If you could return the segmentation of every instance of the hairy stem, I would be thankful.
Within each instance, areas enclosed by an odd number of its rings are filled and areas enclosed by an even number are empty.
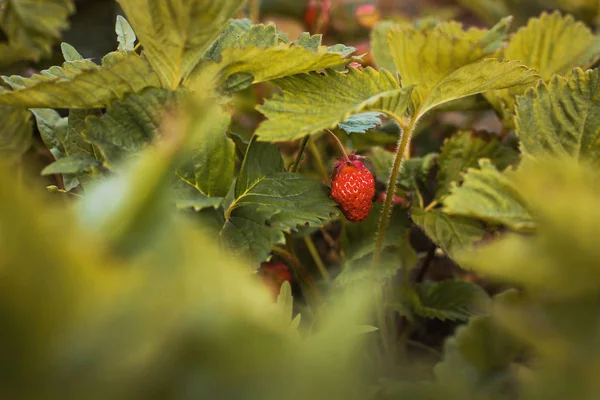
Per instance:
[[[371,266],[374,282],[377,282],[377,270],[380,260],[385,235],[389,222],[392,206],[392,202],[395,192],[396,184],[402,164],[403,159],[413,131],[416,121],[416,117],[413,117],[407,127],[399,120],[396,121],[401,128],[402,132],[394,159],[386,194],[386,198],[379,222],[376,242]],[[390,341],[391,337],[389,331],[387,315],[383,298],[384,290],[384,284],[379,287],[375,284],[375,304],[380,334],[384,351],[389,354],[395,341]]]
[[[306,135],[302,140],[299,151],[294,161],[294,162],[290,168],[290,172],[297,172],[299,168],[299,165],[303,156],[307,143],[310,137],[310,135]]]
[[[377,236],[372,262],[372,269],[376,270],[380,260],[385,234],[389,223],[389,219],[391,212],[393,198],[395,193],[396,183],[398,179],[405,153],[406,149],[409,144],[416,122],[416,117],[413,117],[407,127],[403,129],[396,153],[395,154],[392,168],[386,194],[386,198],[379,222]]]

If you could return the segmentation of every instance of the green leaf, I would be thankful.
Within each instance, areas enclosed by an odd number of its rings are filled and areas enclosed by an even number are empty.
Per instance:
[[[479,159],[485,158],[489,159],[498,169],[503,170],[517,160],[518,154],[510,148],[502,145],[496,135],[485,132],[478,132],[460,131],[444,142],[438,161],[440,169],[437,175],[438,185],[435,195],[436,199],[441,199],[449,193],[452,182],[461,183],[463,174],[470,168],[477,168]]]
[[[158,75],[164,88],[171,89],[176,89],[182,80],[186,78],[196,66],[208,48],[226,26],[228,20],[244,5],[244,1],[232,0],[159,0],[150,2],[146,0],[120,0],[119,2],[143,46],[144,52],[149,62]]]
[[[314,52],[318,51],[319,47],[321,46],[322,36],[321,34],[316,34],[311,36],[309,32],[302,32],[294,43],[296,45],[303,48]]]
[[[382,123],[381,118],[384,114],[377,112],[366,112],[364,113],[356,114],[349,117],[344,121],[339,123],[338,126],[349,134],[352,133],[364,133],[371,129],[381,126]]]
[[[500,224],[512,229],[520,231],[532,231],[535,227],[535,221],[528,208],[527,203],[520,193],[512,178],[513,173],[509,171],[501,173],[493,166],[489,160],[483,159],[479,161],[480,169],[469,169],[465,176],[463,185],[454,187],[451,193],[444,201],[444,211],[449,214],[475,218],[494,224]]]
[[[245,32],[238,37],[233,47],[241,49],[249,47],[267,48],[275,46],[280,42],[278,30],[274,24],[263,25],[262,23],[258,25],[254,25],[246,32]]]
[[[389,32],[395,25],[395,23],[391,21],[382,21],[373,28],[371,32],[371,53],[377,67],[380,68],[384,68],[395,74],[396,72],[396,66],[391,55],[387,38]]]
[[[426,281],[415,286],[418,301],[411,305],[413,313],[419,316],[431,319],[435,319],[457,321],[465,321],[475,314],[481,313],[487,306],[488,297],[486,293],[480,286],[466,281],[458,280],[445,280],[447,281],[436,282]]]
[[[518,62],[486,58],[491,56],[503,45],[510,19],[505,18],[489,31],[474,29],[464,31],[459,23],[449,22],[437,24],[433,28],[427,25],[419,29],[406,24],[393,26],[387,35],[391,54],[402,80],[402,87],[415,86],[412,96],[413,109],[417,119],[421,117],[429,110],[441,104],[467,96],[487,91],[532,83],[535,79],[533,72]]]
[[[135,42],[137,38],[131,26],[127,20],[122,16],[118,14],[116,21],[115,31],[117,35],[118,44],[118,51],[134,51]]]
[[[563,75],[567,74],[575,67],[589,68],[600,56],[600,38],[594,35],[586,25],[577,21],[570,15],[562,16],[559,11],[551,14],[544,13],[538,18],[530,19],[527,25],[518,30],[504,52],[504,58],[518,60],[529,67],[537,70],[541,78],[547,82],[554,74]],[[515,104],[515,97],[525,92],[524,86],[485,93],[486,97],[503,116],[505,120],[511,121]]]
[[[217,61],[221,61],[221,53],[225,48],[232,47],[237,43],[239,37],[253,27],[251,19],[233,19],[229,21],[229,24],[217,39],[213,43],[203,56],[204,59],[209,59]]]
[[[0,106],[0,164],[10,163],[18,161],[24,153],[28,150],[31,145],[33,130],[32,132],[31,114],[26,110],[5,106]]]
[[[123,100],[115,100],[109,105],[105,114],[100,117],[92,116],[86,119],[85,138],[98,147],[103,155],[106,166],[112,168],[124,159],[136,154],[148,145],[156,136],[164,114],[168,108],[177,106],[180,96],[180,92],[171,92],[164,89],[154,88],[148,88],[138,93],[128,93]]]
[[[246,254],[258,262],[266,259],[273,245],[284,242],[283,232],[290,232],[300,225],[322,226],[327,221],[331,220],[331,216],[337,214],[334,201],[329,198],[327,188],[317,181],[295,173],[279,172],[284,170],[282,158],[274,145],[253,140],[248,148],[235,188],[235,197],[225,212],[225,223],[219,235],[224,244],[237,254]]]
[[[41,173],[42,175],[63,174],[74,174],[76,175],[81,174],[92,167],[97,166],[100,164],[95,158],[79,154],[77,154],[61,158],[44,168]]]
[[[81,110],[73,109],[69,111],[67,136],[65,140],[65,146],[71,147],[68,154],[85,154],[91,156],[95,156],[95,150],[92,145],[87,139],[84,132],[86,127],[86,119],[90,116],[100,116],[101,114],[100,110],[96,109]]]
[[[78,51],[71,45],[65,42],[64,42],[62,43],[61,44],[61,49],[63,56],[63,57],[67,62],[83,60],[84,59]]]
[[[374,203],[372,210],[364,221],[347,225],[342,243],[344,254],[344,270],[336,277],[335,284],[341,287],[361,280],[370,279],[373,275],[371,262],[375,246],[375,238],[377,234],[378,225],[383,203]],[[382,260],[377,269],[377,278],[383,279],[394,276],[401,267],[412,268],[416,263],[416,255],[412,249],[408,237],[408,231],[412,225],[406,209],[397,206],[392,209],[389,225],[384,238]]]
[[[227,193],[233,180],[235,161],[235,144],[228,138],[226,134],[231,121],[231,114],[224,110],[218,118],[214,118],[215,126],[208,129],[202,128],[201,132],[205,135],[197,138],[197,145],[190,160],[178,169],[177,173],[182,180],[195,188],[205,195],[211,197],[224,197]]]
[[[326,128],[332,128],[352,115],[365,111],[378,111],[400,116],[406,111],[410,97],[411,89],[400,89],[398,83],[389,72],[383,70],[378,72],[369,67],[362,71],[352,68],[344,73],[328,70],[326,75],[315,73],[284,78],[275,82],[284,92],[283,96],[277,95],[256,108],[269,119],[261,124],[256,133],[262,141],[288,141],[319,132]]]
[[[434,371],[437,383],[446,390],[442,391],[453,398],[502,398],[515,390],[518,380],[514,365],[524,354],[526,346],[517,340],[490,315],[482,315],[471,318],[467,324],[459,327],[453,337],[446,341],[444,348],[444,360],[436,365]],[[511,290],[495,297],[493,301],[494,306],[513,303],[518,294]]]
[[[403,189],[412,191],[413,204],[423,206],[422,191],[427,188],[430,171],[435,166],[438,157],[438,153],[431,153],[423,157],[413,157],[403,161],[402,168],[398,179],[397,186]],[[394,153],[380,148],[373,148],[369,150],[371,155],[369,159],[373,165],[375,178],[380,182],[386,185],[388,185],[391,168],[393,163]]]
[[[349,262],[358,260],[373,253],[375,246],[375,238],[377,231],[382,207],[383,203],[374,203],[373,207],[367,218],[362,222],[350,224],[346,227],[346,236],[342,244],[346,261]],[[383,247],[392,247],[398,245],[402,237],[412,225],[407,210],[400,207],[393,207],[390,219],[389,227],[384,238]]]
[[[374,275],[371,263],[373,253],[368,253],[363,257],[345,261],[345,265],[342,271],[336,278],[334,283],[336,287],[344,287],[371,280],[375,277],[378,282],[384,282],[397,275],[400,269],[404,269],[409,270],[417,264],[418,258],[416,253],[410,243],[409,233],[405,232],[402,236],[395,238],[394,245],[386,246],[382,251],[380,261]]]
[[[586,67],[592,65],[600,56],[600,38],[594,34],[584,23],[577,21],[570,15],[563,16],[559,11],[549,14],[543,12],[539,18],[530,19],[527,25],[518,30],[511,40],[504,53],[505,58],[512,60],[520,60],[523,64],[536,69],[543,80],[548,81],[554,74],[563,75],[568,73],[575,67]]]
[[[182,181],[179,181],[173,191],[173,201],[178,209],[186,209],[191,208],[197,211],[203,210],[209,208],[218,208],[223,199],[220,197],[209,197],[203,194],[196,188]],[[222,225],[222,221],[216,228],[218,230]],[[222,217],[222,211],[221,214],[221,219]]]
[[[485,232],[482,226],[478,221],[468,218],[450,215],[438,209],[434,209],[427,212],[417,208],[411,208],[411,219],[423,230],[425,234],[439,246],[451,257],[455,259],[457,254],[461,251],[472,247],[474,243],[482,239]]]
[[[479,273],[525,286],[536,292],[550,293],[556,297],[581,296],[587,293],[596,293],[600,285],[600,250],[597,239],[600,234],[600,212],[597,205],[600,200],[600,179],[596,168],[572,159],[551,158],[553,159],[534,161],[525,159],[513,175],[514,186],[518,188],[522,198],[527,200],[528,208],[535,213],[536,235],[508,234],[492,243],[461,254],[458,258],[462,265]]]
[[[235,191],[235,198],[237,198],[253,187],[258,182],[271,173],[285,172],[285,168],[281,155],[276,147],[269,144],[257,142],[255,136],[248,147],[236,182]]]
[[[600,82],[600,70],[589,70],[585,72],[577,68],[566,78],[556,76],[548,83],[541,83],[536,87],[517,99],[517,113],[515,119],[516,131],[521,141],[522,151],[535,157],[539,156],[550,155],[562,156],[566,155],[582,160],[588,160],[598,164],[600,157],[600,139],[598,127],[600,123],[600,95],[598,89]]]
[[[435,85],[421,100],[418,116],[422,116],[429,110],[441,104],[467,96],[492,90],[532,84],[537,78],[533,71],[517,61],[512,61],[493,59],[487,59],[463,66],[448,74]]]
[[[45,145],[56,159],[63,157],[67,154],[67,149],[64,142],[67,137],[68,122],[67,118],[61,118],[59,114],[55,110],[49,109],[31,109],[32,112],[35,118],[40,135]]]
[[[227,48],[222,53],[222,59],[220,63],[209,60],[205,60],[198,65],[184,83],[184,86],[196,91],[198,90],[207,91],[207,82],[212,82],[211,86],[227,94],[240,90],[252,84],[280,78],[343,65],[349,62],[345,55],[332,51],[325,47],[320,47],[316,53],[292,44],[283,43],[276,46],[265,48],[256,47],[236,48]]]
[[[10,77],[4,79],[19,87],[14,90],[0,90],[0,104],[5,104],[23,107],[48,108],[95,108],[104,107],[114,99],[122,97],[126,93],[139,91],[146,87],[159,85],[158,79],[146,60],[134,53],[127,53],[119,56],[112,65],[100,67],[88,60],[65,62],[62,67],[54,67],[30,78]],[[110,53],[104,58],[111,57]]]
[[[3,32],[8,39],[8,48],[19,49],[26,49],[21,55],[21,59],[36,61],[51,54],[53,45],[59,41],[62,31],[69,27],[68,18],[75,10],[72,0],[8,0],[3,2],[0,12],[0,19]]]

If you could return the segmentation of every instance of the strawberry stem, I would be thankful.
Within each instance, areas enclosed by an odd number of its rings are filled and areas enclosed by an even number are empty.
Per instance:
[[[324,130],[330,134],[332,138],[334,138],[340,149],[343,155],[343,157],[346,162],[346,163],[350,164],[350,160],[346,151],[342,143],[339,139],[331,130],[327,129]]]

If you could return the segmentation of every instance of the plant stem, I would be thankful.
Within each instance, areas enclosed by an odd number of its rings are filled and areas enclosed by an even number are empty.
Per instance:
[[[328,173],[327,172],[324,164],[318,149],[315,144],[314,141],[309,139],[308,142],[308,148],[311,153],[311,154],[315,159],[317,164],[317,168],[323,177],[324,178],[324,182],[328,182],[330,178]]]
[[[323,262],[313,241],[310,235],[304,237],[305,243],[320,273],[324,280],[329,281],[331,278]]]
[[[405,151],[410,141],[416,122],[416,117],[413,117],[407,127],[401,131],[402,133],[395,156],[388,184],[384,206],[381,214],[372,262],[372,269],[376,270],[380,260],[385,234],[388,226],[397,179],[398,179]]]
[[[424,211],[427,212],[429,211],[439,204],[437,200],[433,200],[431,203],[424,208]]]
[[[374,283],[377,282],[377,270],[381,255],[386,230],[388,226],[396,184],[402,164],[403,158],[411,137],[417,119],[414,115],[406,128],[401,120],[396,120],[400,127],[402,132],[394,159],[386,194],[386,198],[379,222],[377,237],[374,250],[371,267]],[[389,355],[393,341],[390,344],[390,337],[384,299],[383,301],[384,285],[378,288],[375,284],[375,305],[377,314],[378,324],[384,350]]]
[[[302,140],[299,151],[294,161],[294,162],[290,168],[290,172],[297,172],[299,168],[299,165],[303,156],[307,143],[310,137],[310,135],[306,135]]]
[[[249,3],[249,17],[253,24],[258,24],[259,22],[260,6],[260,0],[250,0]]]
[[[326,132],[330,134],[330,135],[336,142],[343,155],[344,160],[348,163],[350,163],[350,161],[344,146],[337,136],[330,130],[329,129],[325,129]]]

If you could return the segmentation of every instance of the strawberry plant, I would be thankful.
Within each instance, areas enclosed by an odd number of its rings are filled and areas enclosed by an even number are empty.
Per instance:
[[[474,28],[438,13],[437,18],[407,15],[387,2],[308,1],[296,7],[270,1],[204,0],[121,0],[113,26],[113,51],[96,60],[60,39],[77,13],[72,0],[6,0],[0,3],[2,86],[0,90],[0,325],[3,330],[0,393],[3,398],[176,398],[539,399],[594,399],[600,391],[595,375],[600,372],[598,309],[598,236],[600,99],[598,94],[600,41],[591,28],[599,12],[596,2],[530,1],[521,9],[510,2],[460,1],[482,24]],[[288,26],[259,19],[271,10],[286,10],[310,31],[291,37]],[[39,64],[56,53],[65,61],[45,69]]]

